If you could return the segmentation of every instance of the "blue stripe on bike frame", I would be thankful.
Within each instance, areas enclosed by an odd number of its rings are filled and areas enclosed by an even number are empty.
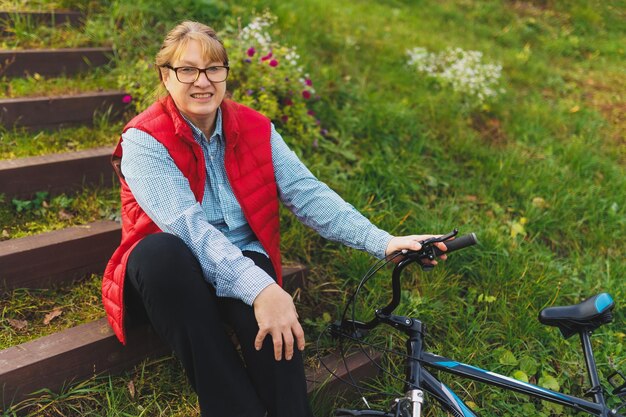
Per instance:
[[[521,385],[529,388],[538,390],[543,392],[547,395],[567,400],[567,397],[559,393],[545,389],[541,387],[528,383],[506,376],[498,374],[488,371],[469,365],[464,364],[454,361],[441,361],[437,362],[434,362],[434,364],[448,368],[453,368],[458,366],[462,366],[466,368],[469,368],[488,375],[491,375],[505,379],[511,383]]]
[[[444,384],[442,384],[442,386],[446,392],[447,393],[452,397],[463,413],[464,416],[470,417],[474,417],[476,416],[464,403],[451,389]]]
[[[599,313],[603,312],[605,309],[613,303],[613,299],[610,295],[606,293],[602,293],[596,298],[595,302],[595,306],[598,312]]]

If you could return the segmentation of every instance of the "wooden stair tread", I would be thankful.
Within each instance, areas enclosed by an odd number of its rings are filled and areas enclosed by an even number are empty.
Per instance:
[[[7,290],[18,288],[47,288],[51,286],[69,282],[93,273],[102,273],[108,260],[121,240],[121,227],[119,223],[112,221],[98,221],[92,223],[0,242],[0,269],[3,273],[0,277],[0,288]]]
[[[9,77],[20,77],[36,73],[45,76],[74,75],[85,71],[91,68],[106,65],[111,62],[114,52],[111,47],[85,47],[79,48],[33,49],[22,49],[0,50],[0,65],[2,69],[2,75]]]
[[[0,160],[0,192],[8,198],[29,198],[39,191],[47,191],[53,194],[76,191],[90,185],[112,186],[117,178],[110,163],[113,147],[100,147],[85,150],[8,160]]]
[[[78,124],[93,124],[94,112],[109,112],[109,119],[113,120],[121,115],[128,108],[127,95],[124,91],[100,91],[76,94],[40,97],[27,97],[0,99],[0,121],[5,128],[26,127],[33,129],[46,129]]]

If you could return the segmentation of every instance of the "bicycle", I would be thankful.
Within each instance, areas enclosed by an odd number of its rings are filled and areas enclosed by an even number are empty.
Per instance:
[[[600,383],[590,339],[591,333],[601,326],[612,321],[615,303],[608,293],[598,294],[576,305],[543,308],[539,316],[540,323],[557,327],[566,339],[578,333],[580,338],[591,388],[586,393],[594,401],[554,391],[424,351],[424,324],[416,318],[391,314],[400,303],[401,292],[400,275],[409,264],[418,263],[426,270],[433,268],[426,260],[432,260],[444,253],[434,245],[438,242],[444,242],[447,247],[446,254],[476,244],[477,240],[473,233],[456,238],[457,229],[449,234],[423,241],[421,251],[403,251],[393,256],[402,258],[395,266],[392,273],[392,300],[387,306],[375,310],[375,317],[366,323],[355,320],[353,302],[366,281],[391,259],[383,264],[373,266],[363,278],[345,308],[341,319],[327,328],[333,337],[343,337],[359,341],[369,331],[380,324],[391,326],[405,334],[407,338],[406,344],[404,389],[405,395],[395,399],[389,411],[336,409],[334,416],[391,417],[421,417],[426,394],[437,402],[442,410],[456,417],[474,417],[478,416],[447,386],[438,380],[428,369],[444,372],[474,380],[568,407],[576,411],[602,417],[626,417],[619,412],[626,408],[626,377],[621,371],[614,371],[607,379],[613,389],[610,394],[619,405],[614,408],[607,406],[607,399],[611,398]],[[353,306],[351,319],[346,316],[351,302]]]

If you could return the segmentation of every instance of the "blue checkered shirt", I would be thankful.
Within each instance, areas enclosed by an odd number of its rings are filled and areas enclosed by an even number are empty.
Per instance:
[[[267,255],[248,224],[228,181],[224,163],[225,145],[222,130],[222,116],[218,110],[215,131],[209,139],[189,121],[195,139],[201,146],[205,157],[207,178],[202,203],[197,202],[186,178],[175,164],[165,147],[152,136],[137,129],[129,129],[123,135],[123,154],[121,168],[127,183],[140,206],[163,231],[179,236],[188,246],[199,261],[206,280],[214,286],[218,296],[240,299],[250,305],[261,291],[275,281],[241,253],[245,250],[256,251]],[[271,150],[279,198],[298,219],[324,237],[370,253],[381,259],[391,236],[373,225],[351,205],[347,203],[325,184],[316,179],[271,125]]]

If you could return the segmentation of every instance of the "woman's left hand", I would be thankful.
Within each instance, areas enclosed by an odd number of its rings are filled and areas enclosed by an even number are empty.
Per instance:
[[[385,251],[385,255],[388,256],[395,252],[397,252],[405,249],[414,251],[421,250],[422,246],[420,242],[433,237],[438,237],[442,235],[411,235],[407,236],[394,236],[389,242]],[[434,244],[442,251],[446,251],[447,249],[444,243],[439,242]],[[436,265],[438,261],[435,260],[428,262],[433,265]],[[438,257],[443,260],[447,258],[445,254]]]

